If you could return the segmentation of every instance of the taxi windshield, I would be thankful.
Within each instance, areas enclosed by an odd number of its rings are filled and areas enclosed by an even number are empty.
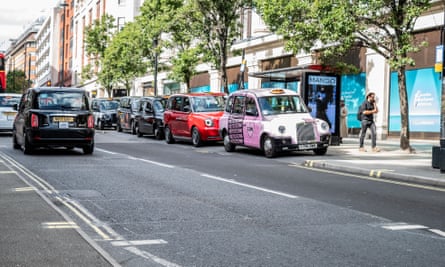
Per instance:
[[[104,101],[100,103],[100,109],[103,110],[116,110],[118,107],[119,103],[116,101]]]
[[[0,96],[0,107],[13,107],[14,104],[18,104],[20,101],[21,96]]]
[[[307,113],[308,111],[306,106],[303,102],[302,98],[296,95],[275,95],[271,96],[259,97],[259,104],[262,110],[262,114],[266,116],[269,115],[285,114],[294,113]]]
[[[60,91],[62,92],[41,92],[38,96],[37,100],[38,108],[43,109],[59,109],[66,110],[64,109],[79,110],[86,110],[88,106],[87,100],[83,93],[77,92],[66,92]]]
[[[218,96],[209,95],[205,96],[195,96],[191,98],[191,103],[193,108],[193,112],[207,112],[222,111],[224,108],[225,103],[224,101],[224,97],[222,96]]]

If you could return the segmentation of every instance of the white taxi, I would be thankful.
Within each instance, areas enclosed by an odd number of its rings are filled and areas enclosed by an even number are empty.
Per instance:
[[[278,153],[284,151],[294,151],[298,150],[302,151],[311,150],[318,155],[322,155],[326,154],[330,141],[331,134],[328,123],[322,120],[312,117],[301,96],[293,91],[285,89],[251,89],[237,91],[230,94],[226,103],[224,114],[220,119],[219,126],[219,131],[224,141],[224,147],[227,152],[233,152],[237,146],[244,146],[263,150],[266,157],[274,157]]]
[[[14,119],[17,113],[17,111],[13,109],[14,105],[19,103],[22,95],[21,94],[7,93],[0,93],[0,131],[6,132],[4,131],[12,132]]]

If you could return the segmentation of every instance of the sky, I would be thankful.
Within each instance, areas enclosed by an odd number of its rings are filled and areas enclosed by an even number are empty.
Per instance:
[[[2,0],[0,6],[0,50],[6,50],[9,46],[9,39],[14,39],[19,37],[33,21],[42,16],[47,16],[51,8],[57,6],[60,1],[62,0]]]

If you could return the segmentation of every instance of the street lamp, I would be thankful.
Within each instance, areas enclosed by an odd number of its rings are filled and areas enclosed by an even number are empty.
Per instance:
[[[63,7],[62,24],[62,44],[61,63],[62,61],[61,71],[60,86],[63,87],[64,85],[64,70],[65,44],[65,33],[66,11],[65,13],[66,7],[69,5],[65,2],[59,4],[59,7]]]
[[[157,96],[157,83],[158,65],[158,39],[156,36],[153,42],[154,42],[155,51],[154,66],[154,96]]]

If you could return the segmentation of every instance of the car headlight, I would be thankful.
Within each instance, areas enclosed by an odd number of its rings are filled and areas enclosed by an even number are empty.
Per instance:
[[[208,127],[212,127],[213,125],[213,120],[211,119],[205,119],[205,125]]]
[[[323,121],[320,126],[322,127],[320,128],[326,131],[330,130],[329,129],[329,125],[325,122]]]
[[[278,127],[278,131],[282,134],[284,134],[285,130],[286,130],[285,126],[282,125]]]

